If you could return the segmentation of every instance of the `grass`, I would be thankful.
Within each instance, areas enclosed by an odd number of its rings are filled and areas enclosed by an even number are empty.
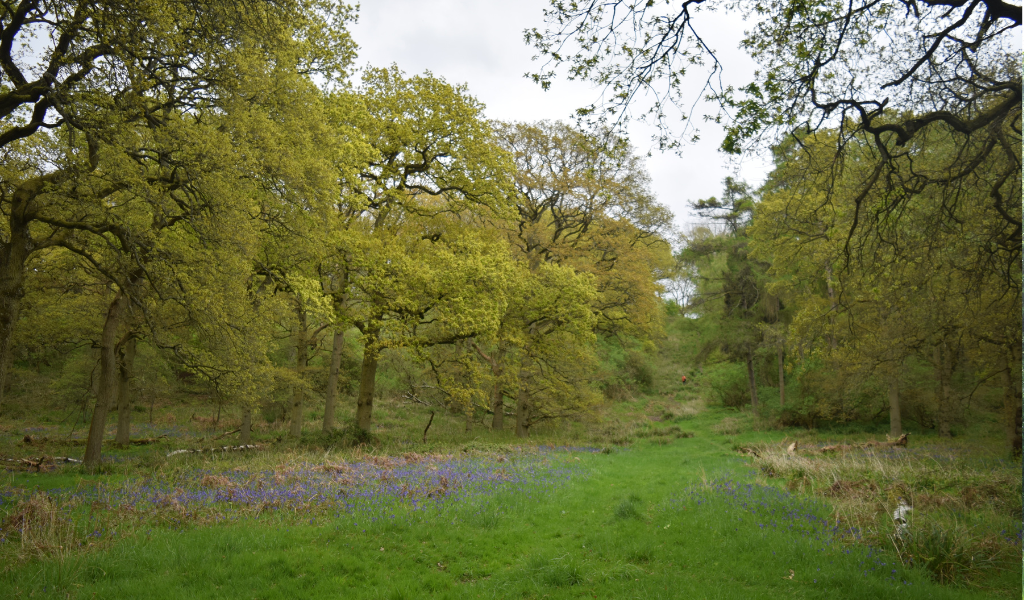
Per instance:
[[[894,598],[1016,598],[1021,592],[1019,462],[998,461],[985,444],[990,431],[956,444],[918,431],[907,451],[787,454],[784,447],[797,438],[802,448],[880,438],[879,434],[775,429],[746,412],[708,405],[699,375],[683,386],[669,357],[662,355],[653,368],[653,392],[607,405],[586,419],[537,427],[527,443],[473,421],[467,432],[465,416],[437,413],[426,443],[421,442],[428,409],[391,398],[378,402],[372,439],[319,434],[317,407],[310,408],[306,437],[288,440],[282,423],[260,423],[253,439],[262,449],[252,453],[165,456],[170,450],[234,442],[211,439],[237,426],[238,417],[225,411],[219,422],[195,406],[171,404],[156,410],[154,422],[133,430],[139,437],[167,436],[150,445],[104,450],[110,460],[100,474],[85,474],[72,464],[41,473],[7,472],[0,479],[0,598],[297,598]],[[31,421],[0,421],[0,456],[81,455],[73,440],[85,432],[45,412]],[[889,516],[900,496],[914,505],[907,535],[897,536]],[[742,446],[758,449],[757,458],[738,453]]]
[[[688,597],[903,598],[978,598],[1017,594],[1009,580],[999,588],[941,586],[922,565],[904,565],[893,550],[852,543],[834,528],[834,508],[825,497],[775,484],[731,449],[736,442],[709,430],[728,413],[709,410],[692,420],[697,436],[659,444],[654,436],[612,453],[524,449],[497,444],[459,452],[458,462],[521,473],[523,485],[494,486],[419,510],[407,502],[393,501],[350,511],[308,503],[302,495],[256,514],[252,508],[183,503],[180,522],[161,521],[161,510],[141,509],[139,520],[121,519],[123,530],[91,539],[76,552],[24,557],[0,576],[0,587],[11,597],[247,597],[458,598]],[[186,457],[182,463],[164,465],[159,478],[181,488],[183,498],[202,490],[226,490],[232,480],[288,490],[304,481],[328,480],[327,473],[382,473],[423,475],[444,462],[419,461],[422,470],[411,469],[402,457],[267,452],[256,455]],[[21,487],[42,476],[52,498],[78,476],[70,469],[60,474],[11,475]],[[105,489],[108,499],[137,490],[143,484],[130,477],[111,487],[83,484],[82,489]],[[311,469],[344,462],[350,470]],[[1002,565],[1005,581],[1021,573]],[[103,510],[120,515],[115,501]],[[372,489],[381,490],[379,478],[372,481]],[[40,503],[38,492],[28,501]]]
[[[876,546],[892,549],[905,565],[922,565],[941,582],[952,583],[979,579],[1019,561],[1021,545],[1021,483],[1018,470],[1010,462],[972,451],[968,444],[925,443],[905,448],[868,448],[836,454],[820,454],[813,447],[791,455],[778,444],[758,445],[753,462],[765,476],[786,481],[788,488],[827,498],[832,506],[834,520],[856,537]],[[913,506],[906,531],[898,532],[891,515],[901,501]]]

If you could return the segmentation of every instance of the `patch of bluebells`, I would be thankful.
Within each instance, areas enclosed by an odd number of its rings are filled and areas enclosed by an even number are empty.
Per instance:
[[[814,538],[828,544],[833,543],[840,534],[847,534],[859,539],[860,532],[855,528],[841,531],[837,525],[831,525],[826,517],[830,511],[827,505],[813,498],[802,497],[774,487],[747,483],[739,483],[730,479],[716,479],[705,485],[692,486],[684,490],[683,495],[673,498],[669,503],[702,507],[714,502],[717,506],[725,505],[754,515],[759,528],[781,529]]]
[[[1007,529],[1001,530],[999,534],[1004,540],[1008,544],[1016,546],[1019,548],[1022,546],[1022,540],[1024,540],[1024,524],[1018,524],[1016,528],[1016,532],[1005,530]]]
[[[836,554],[851,555],[851,548],[842,542],[849,540],[862,541],[860,528],[845,528],[830,522],[827,518],[831,511],[828,505],[814,498],[797,495],[771,486],[737,482],[728,478],[719,478],[704,484],[690,486],[668,501],[670,509],[680,510],[686,507],[719,511],[724,507],[726,513],[733,512],[737,515],[732,528],[738,533],[740,526],[749,527],[750,523],[743,516],[749,514],[759,530],[781,530],[810,542],[822,558]],[[897,558],[888,556],[876,548],[869,547],[858,563],[864,577],[881,575],[892,584],[911,585],[905,568]]]
[[[101,507],[101,513],[89,509],[86,531],[96,539],[105,535],[103,524],[119,515],[151,516],[176,529],[198,520],[205,522],[233,521],[243,516],[302,513],[310,517],[346,518],[359,528],[418,518],[452,518],[494,515],[507,509],[493,498],[499,492],[518,492],[526,502],[585,475],[578,462],[536,452],[503,456],[440,455],[408,454],[402,457],[368,457],[361,461],[322,464],[306,463],[259,471],[240,469],[221,471],[197,469],[179,474],[171,481],[156,479],[134,480],[118,487],[101,485],[81,490],[54,490],[49,493],[59,506]]]

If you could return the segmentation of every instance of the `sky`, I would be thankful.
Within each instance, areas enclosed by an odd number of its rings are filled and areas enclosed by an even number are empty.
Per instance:
[[[543,12],[548,0],[372,0],[361,5],[358,23],[349,28],[359,48],[357,66],[385,67],[394,63],[408,75],[429,71],[453,84],[466,84],[470,93],[486,105],[487,118],[509,121],[535,121],[543,119],[570,121],[575,109],[596,101],[600,91],[586,83],[558,79],[547,92],[523,76],[538,69],[539,63],[530,60],[536,52],[523,42],[523,31],[528,28],[544,29]],[[751,156],[738,163],[717,150],[723,136],[720,128],[700,123],[701,141],[683,148],[680,155],[673,152],[660,153],[651,138],[652,128],[633,121],[627,132],[639,155],[653,153],[646,163],[656,197],[676,215],[676,225],[682,230],[699,220],[687,210],[689,201],[720,195],[724,177],[736,174],[753,185],[759,184],[771,166],[764,160]],[[709,26],[701,31],[725,67],[723,82],[740,86],[751,79],[756,64],[738,48],[746,24],[737,15],[703,14],[700,22]],[[694,86],[700,86],[704,81],[695,79]]]

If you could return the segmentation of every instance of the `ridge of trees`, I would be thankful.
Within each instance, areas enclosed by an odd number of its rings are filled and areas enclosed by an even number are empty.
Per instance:
[[[355,9],[329,0],[283,0],[267,3],[162,0],[138,4],[22,1],[0,7],[0,67],[3,71],[0,184],[0,390],[9,389],[12,364],[48,360],[90,373],[65,390],[91,416],[84,463],[98,465],[110,410],[118,411],[117,443],[129,442],[131,406],[143,379],[138,360],[162,363],[209,394],[209,402],[239,407],[244,413],[243,444],[257,412],[287,395],[289,435],[301,436],[310,399],[324,393],[324,431],[335,429],[337,404],[350,388],[356,406],[354,428],[371,431],[378,364],[389,357],[406,357],[434,393],[433,401],[464,412],[494,411],[492,426],[501,430],[506,406],[516,407],[516,433],[525,437],[535,423],[585,413],[602,391],[591,379],[597,335],[642,339],[657,335],[661,310],[657,281],[671,262],[667,240],[672,215],[652,198],[642,162],[625,141],[609,133],[590,135],[560,123],[506,124],[489,122],[468,90],[427,73],[408,76],[395,67],[365,69],[358,83],[347,80],[355,48],[345,29]],[[58,354],[77,347],[87,358],[76,367]],[[531,169],[536,161],[563,161],[554,169]],[[19,52],[31,35],[41,35],[41,44]]]

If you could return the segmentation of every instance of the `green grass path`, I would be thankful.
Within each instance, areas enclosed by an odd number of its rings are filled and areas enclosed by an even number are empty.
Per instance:
[[[109,548],[60,561],[31,562],[0,579],[0,597],[136,598],[635,598],[984,598],[984,591],[942,587],[930,582],[922,571],[893,570],[889,557],[869,558],[866,548],[832,545],[787,530],[761,527],[765,520],[712,493],[699,505],[683,491],[707,478],[730,477],[739,482],[752,482],[749,464],[728,449],[720,437],[701,435],[664,445],[643,444],[610,454],[554,453],[551,460],[578,465],[583,477],[538,497],[521,492],[502,493],[485,506],[466,506],[442,522],[396,521],[355,525],[350,518],[282,524],[281,520],[193,528],[182,532],[160,530],[114,543]]]

